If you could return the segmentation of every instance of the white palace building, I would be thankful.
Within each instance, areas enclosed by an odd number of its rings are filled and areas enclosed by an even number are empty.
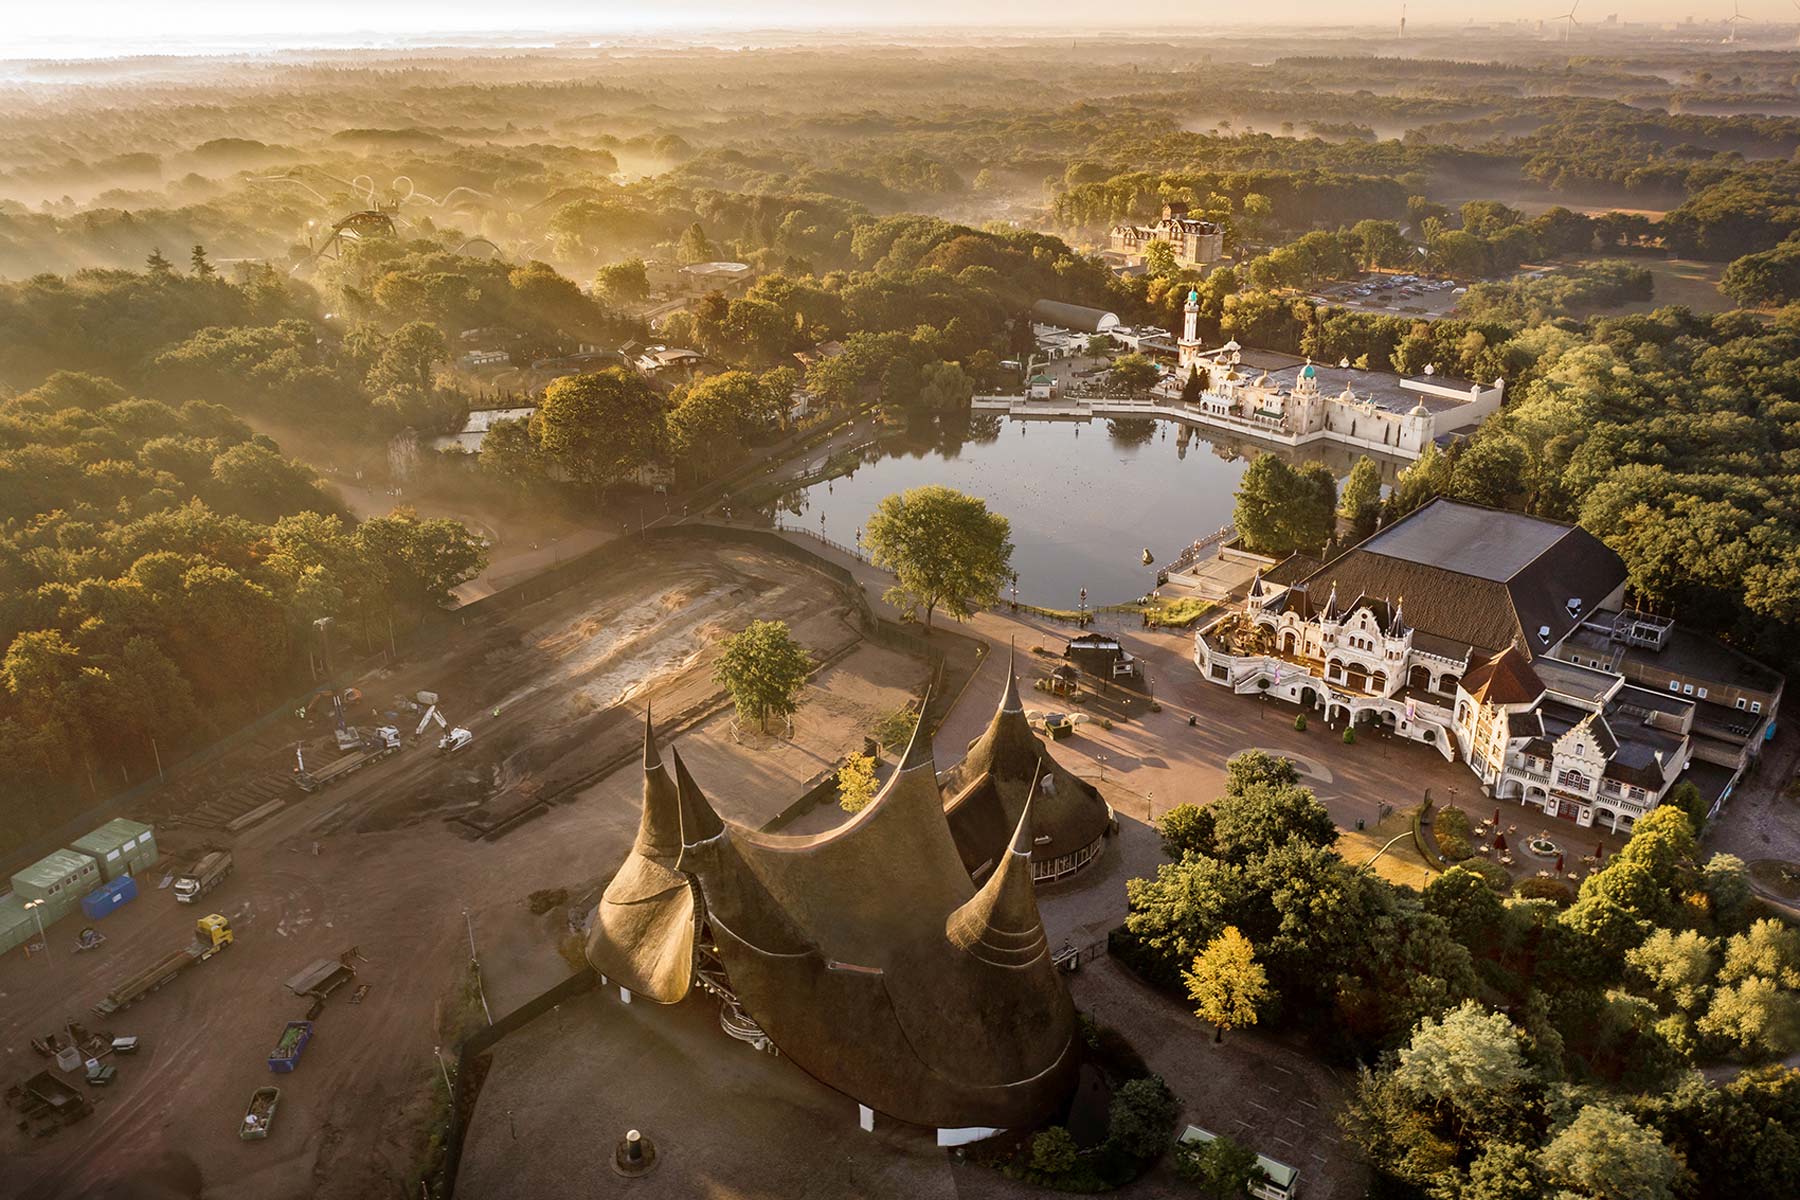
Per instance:
[[[1519,800],[1581,826],[1626,831],[1685,777],[1717,806],[1773,732],[1783,677],[1720,643],[1624,606],[1626,570],[1617,555],[1579,527],[1439,498],[1328,563],[1296,555],[1256,577],[1241,607],[1200,628],[1194,660],[1206,679],[1241,693],[1274,695],[1339,721],[1379,725],[1467,764],[1489,796]]]
[[[971,407],[1029,418],[1151,417],[1233,432],[1276,445],[1298,447],[1327,442],[1402,459],[1418,458],[1427,446],[1456,433],[1468,433],[1500,407],[1505,389],[1501,380],[1488,387],[1438,376],[1432,369],[1413,377],[1351,367],[1346,361],[1333,368],[1279,352],[1243,349],[1235,340],[1207,351],[1198,336],[1199,297],[1191,291],[1185,307],[1183,336],[1175,343],[1176,366],[1143,396],[1125,397],[1069,388],[1047,376],[1031,379],[1022,394],[974,396]],[[1074,354],[1094,332],[1121,339],[1115,313],[1040,300],[1033,310],[1040,343],[1062,357]],[[1190,402],[1182,398],[1184,383],[1197,367],[1207,380],[1201,394]]]

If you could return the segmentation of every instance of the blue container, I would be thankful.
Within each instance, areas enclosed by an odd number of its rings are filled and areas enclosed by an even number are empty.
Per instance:
[[[82,910],[88,919],[97,920],[108,915],[121,905],[135,898],[139,892],[133,876],[124,875],[105,884],[84,896],[81,901]]]
[[[313,1033],[313,1024],[309,1021],[290,1021],[284,1028],[283,1035],[274,1051],[268,1057],[268,1066],[272,1073],[288,1073],[294,1070]]]

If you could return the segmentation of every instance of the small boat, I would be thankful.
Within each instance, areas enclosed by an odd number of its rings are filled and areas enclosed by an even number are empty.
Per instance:
[[[1152,564],[1155,560],[1153,555],[1150,549],[1146,547],[1142,551],[1142,560],[1143,564],[1148,565]]]

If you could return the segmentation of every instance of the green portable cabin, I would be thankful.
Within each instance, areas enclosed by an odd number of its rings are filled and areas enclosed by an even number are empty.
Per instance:
[[[16,894],[9,894],[0,898],[0,955],[30,940],[35,933],[35,925],[32,915],[24,907],[24,901]]]
[[[69,850],[58,850],[10,877],[14,893],[24,901],[42,900],[44,904],[38,914],[45,926],[78,908],[82,897],[105,881],[93,856]]]
[[[115,818],[71,844],[74,851],[93,857],[98,863],[107,882],[126,874],[136,875],[148,871],[157,861],[159,857],[151,826],[123,818]]]

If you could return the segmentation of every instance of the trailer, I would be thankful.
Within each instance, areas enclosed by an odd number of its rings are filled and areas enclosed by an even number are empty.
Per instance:
[[[317,792],[398,751],[401,747],[399,732],[395,727],[384,726],[363,737],[361,741],[362,749],[340,758],[317,770],[309,770],[305,764],[303,750],[297,746],[294,779],[297,786],[307,793]]]
[[[226,918],[219,914],[211,914],[196,921],[194,939],[186,946],[173,952],[115,986],[91,1010],[103,1016],[124,1010],[140,999],[163,986],[187,969],[214,956],[232,943],[234,935]]]
[[[302,1054],[312,1037],[314,1027],[311,1021],[300,1020],[288,1022],[276,1047],[269,1055],[267,1060],[270,1071],[276,1073],[290,1073],[295,1069]]]
[[[280,1089],[272,1085],[255,1089],[240,1128],[239,1136],[243,1140],[261,1140],[267,1137],[278,1107],[280,1096]]]
[[[355,969],[351,962],[354,950],[336,958],[323,958],[316,960],[285,982],[287,989],[298,997],[311,997],[322,1001],[333,992],[355,977]]]
[[[232,873],[234,863],[231,851],[223,849],[213,849],[202,855],[184,872],[177,877],[173,886],[175,897],[178,903],[193,903],[219,885]]]
[[[92,1103],[85,1095],[49,1071],[42,1071],[8,1090],[6,1100],[27,1120],[45,1120],[61,1124],[70,1124],[92,1113]]]

